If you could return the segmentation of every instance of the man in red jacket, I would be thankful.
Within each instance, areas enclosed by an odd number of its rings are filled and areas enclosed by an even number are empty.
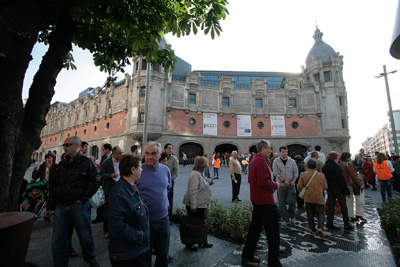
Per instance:
[[[268,140],[260,140],[256,147],[258,152],[252,159],[249,166],[248,180],[250,184],[250,198],[253,205],[252,219],[243,251],[242,256],[242,263],[259,263],[261,259],[253,255],[256,248],[262,226],[263,226],[266,231],[268,246],[268,266],[282,266],[279,260],[279,249],[280,239],[277,208],[275,204],[273,192],[274,190],[279,188],[279,184],[272,180],[272,174],[267,159],[271,154],[271,146]]]

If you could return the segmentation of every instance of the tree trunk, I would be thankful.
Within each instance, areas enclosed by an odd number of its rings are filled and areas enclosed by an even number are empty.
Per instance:
[[[68,53],[72,48],[72,35],[74,28],[74,23],[69,15],[69,10],[64,10],[59,17],[56,28],[51,34],[49,40],[49,48],[44,56],[41,64],[35,76],[32,84],[29,90],[29,97],[25,107],[25,115],[17,142],[16,149],[16,156],[14,160],[13,169],[10,185],[7,211],[12,211],[16,209],[18,205],[18,186],[23,177],[30,160],[33,151],[39,147],[41,142],[40,135],[42,129],[46,123],[45,118],[50,107],[50,103],[54,93],[54,87],[56,83],[56,79],[63,66],[64,59]]]
[[[21,98],[24,76],[29,63],[32,58],[31,54],[33,47],[37,40],[37,36],[42,22],[46,0],[35,1],[27,0],[19,0],[0,4],[0,76],[2,83],[2,88],[0,92],[0,168],[2,171],[0,178],[0,212],[5,212],[7,209],[9,194],[10,183],[12,175],[13,163],[15,156],[15,147],[19,134],[24,115],[23,104]]]

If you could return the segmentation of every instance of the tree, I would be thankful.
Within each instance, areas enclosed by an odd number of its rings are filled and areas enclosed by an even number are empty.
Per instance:
[[[58,73],[64,68],[74,68],[71,50],[73,44],[83,49],[88,49],[93,55],[94,63],[111,76],[118,71],[123,71],[123,67],[130,63],[128,58],[143,54],[148,62],[162,64],[167,68],[174,65],[174,52],[159,48],[158,43],[167,32],[182,36],[198,32],[198,28],[213,38],[222,31],[219,21],[226,18],[228,0],[187,0],[183,1],[161,0],[89,0],[85,1],[71,0],[17,0],[15,1],[4,1],[0,5],[0,64],[0,75],[3,87],[0,92],[0,168],[2,172],[0,179],[0,212],[17,210],[18,186],[29,164],[32,152],[40,146],[40,132],[45,124],[45,117],[49,109]],[[44,57],[29,89],[29,97],[24,107],[21,98],[24,76],[30,62],[32,49],[37,42],[48,44],[48,50]]]

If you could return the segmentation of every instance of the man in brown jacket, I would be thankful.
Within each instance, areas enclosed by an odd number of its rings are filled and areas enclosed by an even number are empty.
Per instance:
[[[343,152],[340,157],[340,161],[339,166],[341,167],[348,189],[349,187],[350,195],[346,199],[346,203],[348,211],[348,215],[351,221],[354,222],[358,221],[359,219],[365,222],[367,220],[363,218],[364,202],[365,204],[364,195],[364,187],[363,183],[359,180],[357,175],[356,170],[350,159],[352,155],[348,152]],[[358,189],[357,191],[354,190],[353,183]]]
[[[328,189],[327,181],[324,174],[316,171],[317,164],[313,159],[307,160],[308,171],[301,173],[299,182],[297,186],[299,193],[303,187],[305,187],[312,177],[314,175],[313,179],[308,186],[305,192],[304,199],[306,206],[306,212],[311,234],[316,235],[314,216],[317,215],[318,225],[317,231],[321,237],[325,237],[323,230],[322,230],[324,222],[324,207],[325,201],[324,194],[324,190]]]

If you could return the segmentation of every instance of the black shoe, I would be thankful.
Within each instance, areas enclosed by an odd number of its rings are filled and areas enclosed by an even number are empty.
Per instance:
[[[339,230],[340,228],[332,224],[332,225],[327,224],[326,226],[328,229],[335,230]]]
[[[76,257],[77,255],[77,254],[74,250],[73,248],[69,248],[68,256],[71,257]]]
[[[251,258],[246,258],[242,256],[242,264],[249,264],[260,263],[261,259],[255,256],[254,256]]]
[[[363,222],[367,222],[367,219],[366,219],[361,216],[357,216],[355,217]]]
[[[186,245],[186,249],[193,251],[198,251],[198,247],[194,245]]]
[[[353,230],[354,228],[354,226],[353,226],[349,224],[350,225],[345,225],[344,228],[346,230]]]
[[[358,221],[358,218],[354,217],[350,217],[350,219],[353,223],[354,222]]]
[[[204,243],[199,245],[202,247],[206,247],[209,248],[213,247],[213,244],[209,243]]]

